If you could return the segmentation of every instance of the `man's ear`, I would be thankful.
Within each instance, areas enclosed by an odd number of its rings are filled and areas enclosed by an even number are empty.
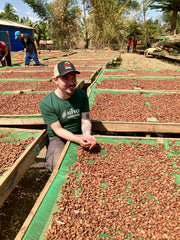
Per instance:
[[[57,84],[58,77],[54,77],[53,79],[56,84]]]

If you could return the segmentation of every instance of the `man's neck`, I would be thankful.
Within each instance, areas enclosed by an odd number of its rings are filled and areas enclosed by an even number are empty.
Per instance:
[[[70,98],[72,96],[70,96],[65,92],[61,91],[58,87],[55,91],[55,94],[60,98],[64,100],[66,100]]]

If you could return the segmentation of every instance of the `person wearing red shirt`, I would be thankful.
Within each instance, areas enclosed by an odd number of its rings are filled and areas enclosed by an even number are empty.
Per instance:
[[[133,52],[136,52],[137,39],[135,36],[133,39]]]
[[[0,42],[0,60],[3,67],[7,65],[7,66],[11,66],[11,57],[10,52],[6,44],[7,43],[5,43],[1,41]]]

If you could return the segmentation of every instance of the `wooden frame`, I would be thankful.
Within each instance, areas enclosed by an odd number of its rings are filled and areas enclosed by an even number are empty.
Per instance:
[[[16,161],[13,165],[7,172],[4,176],[5,177],[2,176],[0,180],[0,207],[2,206],[5,201],[11,193],[21,179],[25,173],[29,168],[35,161],[36,157],[34,151],[34,147],[38,145],[39,150],[43,147],[46,134],[45,135],[46,130],[34,130],[9,128],[0,128],[3,130],[11,131],[30,132],[37,132],[41,133],[39,135],[30,145],[24,152]]]
[[[150,122],[144,123],[146,122],[129,122],[107,121],[92,121],[92,131],[98,131],[105,132],[109,131],[116,132],[135,132],[154,133],[180,133],[180,124],[166,123]]]

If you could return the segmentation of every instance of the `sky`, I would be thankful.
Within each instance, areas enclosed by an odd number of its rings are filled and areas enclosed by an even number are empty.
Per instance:
[[[34,22],[39,20],[37,14],[35,14],[31,8],[25,3],[21,0],[0,0],[0,10],[1,12],[4,8],[6,3],[10,3],[16,10],[17,11],[17,15],[22,18],[23,17],[28,17]],[[156,18],[160,18],[161,14],[159,12],[151,10],[152,11],[148,11],[146,16],[148,20],[148,18],[152,18],[154,21]],[[48,0],[48,2],[51,2],[53,0]],[[139,2],[143,0],[138,0]]]
[[[29,17],[33,22],[38,21],[38,17],[28,5],[28,4],[25,3],[21,0],[0,0],[0,11],[4,10],[5,4],[9,3],[14,7],[17,12],[16,14],[20,17],[22,18],[23,17]],[[50,3],[51,0],[49,0]]]

